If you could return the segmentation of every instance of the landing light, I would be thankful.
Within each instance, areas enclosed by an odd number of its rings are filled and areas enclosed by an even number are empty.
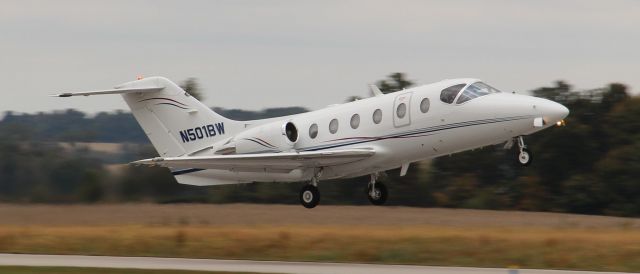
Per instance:
[[[559,126],[565,126],[566,124],[564,120],[561,120],[557,122],[556,125]]]

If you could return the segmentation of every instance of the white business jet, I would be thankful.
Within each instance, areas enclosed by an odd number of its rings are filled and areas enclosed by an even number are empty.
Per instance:
[[[382,205],[388,197],[387,187],[376,180],[381,173],[391,169],[400,168],[400,176],[405,175],[410,164],[414,162],[490,145],[504,143],[507,148],[515,143],[518,147],[517,160],[524,166],[531,164],[533,154],[527,148],[522,137],[557,124],[561,125],[570,111],[562,105],[546,99],[502,92],[476,79],[452,79],[383,95],[377,87],[370,86],[375,96],[314,111],[285,117],[251,121],[234,121],[216,113],[169,80],[161,77],[150,77],[126,83],[109,90],[57,94],[61,97],[121,94],[158,153],[159,157],[137,161],[133,164],[170,167],[178,183],[201,186],[263,182],[307,182],[300,191],[299,198],[303,207],[314,208],[320,201],[318,185],[321,180],[355,177],[369,175],[368,198],[375,205]]]

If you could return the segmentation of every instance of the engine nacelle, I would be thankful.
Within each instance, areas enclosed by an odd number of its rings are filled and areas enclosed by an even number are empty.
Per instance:
[[[235,151],[239,154],[250,153],[279,152],[293,150],[299,138],[299,132],[295,124],[290,121],[286,122],[279,121],[255,127],[247,130],[235,136],[232,142],[235,147]]]

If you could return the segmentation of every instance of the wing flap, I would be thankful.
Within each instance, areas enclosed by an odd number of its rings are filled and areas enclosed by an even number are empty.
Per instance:
[[[374,149],[349,149],[347,150],[300,152],[273,153],[255,154],[220,155],[206,156],[178,157],[160,157],[133,162],[132,164],[152,165],[156,165],[173,168],[187,168],[210,169],[235,170],[239,171],[244,170],[262,170],[269,169],[286,171],[301,168],[323,167],[350,163],[368,158],[375,154]]]

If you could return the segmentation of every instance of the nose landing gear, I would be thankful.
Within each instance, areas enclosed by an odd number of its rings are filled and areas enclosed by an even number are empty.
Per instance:
[[[517,158],[518,162],[523,166],[527,166],[530,165],[533,159],[533,155],[531,151],[527,148],[525,144],[522,136],[518,136],[520,137],[517,137],[517,141],[519,149],[519,154],[518,152]]]
[[[371,176],[371,180],[368,185],[367,190],[367,195],[370,202],[374,205],[382,205],[386,202],[388,195],[388,191],[385,185],[379,182],[376,182],[378,175],[373,173]]]

